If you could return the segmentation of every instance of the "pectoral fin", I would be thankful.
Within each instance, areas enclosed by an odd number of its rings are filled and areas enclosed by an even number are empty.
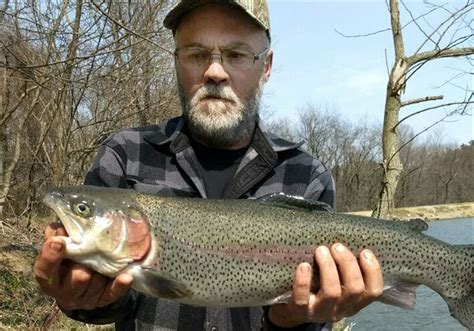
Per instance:
[[[170,276],[159,274],[152,269],[140,268],[139,272],[134,272],[133,276],[138,281],[134,281],[133,287],[137,290],[159,298],[169,299],[171,300],[184,298],[192,296],[192,291],[188,289],[186,285]]]

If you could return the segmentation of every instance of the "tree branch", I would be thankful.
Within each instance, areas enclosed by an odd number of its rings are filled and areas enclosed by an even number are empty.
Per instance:
[[[403,122],[408,119],[412,117],[430,110],[436,109],[449,106],[460,105],[464,105],[464,110],[460,112],[459,112],[462,116],[464,113],[464,111],[469,104],[473,104],[474,102],[471,102],[470,99],[469,100],[460,102],[455,102],[443,104],[431,107],[426,108],[418,111],[406,116],[397,123],[393,129],[394,130]],[[451,112],[450,111],[450,116],[456,112],[456,110],[455,110]],[[442,119],[444,120],[447,116]]]
[[[450,57],[456,57],[472,55],[474,54],[474,47],[467,47],[465,48],[445,49],[429,51],[424,52],[416,54],[412,56],[407,57],[406,59],[410,66],[417,63],[430,60],[435,59]]]
[[[145,40],[155,46],[172,55],[174,53],[164,47],[145,36],[132,30],[124,25],[116,19],[112,17],[103,11],[98,4],[96,4],[93,0],[91,1],[90,1],[93,5],[102,15],[106,17],[114,23],[122,28],[128,32],[144,40]]]
[[[421,98],[414,99],[408,100],[401,102],[401,107],[405,107],[406,106],[423,102],[438,100],[440,100],[444,98],[445,97],[441,95],[439,96],[429,96]]]

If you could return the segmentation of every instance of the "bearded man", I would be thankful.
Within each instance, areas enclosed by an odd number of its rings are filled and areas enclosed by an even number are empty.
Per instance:
[[[165,17],[164,25],[172,30],[176,44],[175,61],[183,116],[149,127],[126,129],[111,136],[101,146],[96,159],[85,180],[85,184],[133,189],[145,193],[220,199],[237,198],[257,198],[268,194],[281,192],[334,206],[334,183],[329,170],[317,159],[300,150],[300,146],[264,132],[258,123],[258,112],[263,86],[270,76],[273,54],[271,47],[267,2],[263,0],[215,1],[196,1],[182,0]],[[343,245],[336,243],[330,247],[320,246],[315,252],[315,266],[319,268],[320,289],[314,294],[311,287],[312,267],[307,263],[300,264],[295,272],[292,295],[288,303],[266,307],[221,309],[186,306],[152,298],[128,289],[133,280],[127,273],[110,279],[72,262],[64,261],[64,242],[54,236],[66,234],[62,227],[51,225],[46,230],[46,240],[35,264],[36,278],[44,292],[54,297],[64,313],[74,319],[88,323],[116,323],[117,329],[132,330],[285,330],[314,330],[331,329],[331,322],[354,314],[381,294],[383,286],[380,266],[373,254],[366,249],[357,258]]]

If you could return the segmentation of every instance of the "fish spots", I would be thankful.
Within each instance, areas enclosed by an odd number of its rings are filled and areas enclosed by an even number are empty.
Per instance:
[[[297,265],[303,261],[312,262],[315,247],[341,242],[356,254],[366,248],[372,250],[381,263],[385,279],[425,284],[443,295],[455,296],[467,294],[472,287],[473,262],[472,251],[456,249],[413,230],[406,224],[333,213],[286,209],[274,207],[270,204],[259,204],[244,200],[218,200],[161,198],[158,203],[144,199],[142,209],[150,220],[150,231],[160,238],[160,271],[179,279],[194,293],[196,302],[208,302],[220,306],[252,306],[267,302],[291,290],[292,279]],[[317,282],[317,269],[315,269],[315,278]]]

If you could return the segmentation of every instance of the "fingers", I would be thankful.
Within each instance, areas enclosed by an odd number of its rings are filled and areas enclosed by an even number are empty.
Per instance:
[[[275,305],[270,308],[268,316],[273,323],[281,326],[288,327],[308,322],[333,322],[354,314],[381,295],[383,288],[383,280],[381,266],[372,252],[368,250],[362,251],[358,260],[349,249],[340,244],[335,244],[330,249],[324,246],[318,247],[314,253],[316,264],[319,269],[319,291],[315,294],[311,292],[312,272],[310,264],[303,263],[298,266],[295,276],[291,299],[288,305]]]
[[[379,262],[373,253],[369,250],[364,250],[360,253],[359,264],[363,275],[365,287],[365,297],[361,299],[357,306],[357,308],[361,309],[382,295],[384,286],[383,281],[383,276],[381,266]]]
[[[341,307],[347,311],[358,302],[359,302],[366,289],[364,279],[358,261],[351,251],[341,244],[336,244],[331,247],[332,256],[338,268],[342,290],[340,301],[344,301]]]
[[[54,236],[66,236],[68,235],[65,229],[62,225],[61,223],[50,223],[52,224],[48,224],[44,232],[45,239],[48,239]]]
[[[305,309],[309,302],[309,298],[311,293],[312,271],[312,267],[307,263],[301,263],[298,267],[295,276],[292,293],[292,303],[297,306]]]
[[[47,294],[51,294],[52,289],[56,288],[59,284],[60,280],[60,265],[65,255],[64,242],[62,239],[56,237],[52,237],[45,242],[34,265],[34,273],[36,279],[43,291]]]
[[[128,274],[124,273],[119,275],[113,280],[109,283],[103,292],[101,297],[98,301],[97,306],[99,307],[103,307],[115,301],[119,298],[126,294],[127,291],[130,287],[133,282],[133,277]]]
[[[336,263],[331,254],[330,250],[324,246],[316,248],[315,257],[319,269],[320,279],[320,288],[316,296],[317,299],[316,308],[314,312],[315,318],[317,318],[319,322],[323,322],[334,321],[334,312],[336,305],[340,299],[342,291],[339,276],[339,274]]]
[[[43,245],[34,265],[34,275],[40,287],[44,293],[53,297],[61,308],[66,310],[85,309],[92,309],[105,306],[115,301],[125,294],[133,281],[133,277],[126,274],[120,275],[115,279],[111,279],[105,276],[99,274],[81,265],[65,259],[66,253],[65,241],[57,235],[67,235],[65,229],[59,224],[49,224],[45,230],[45,236],[46,240]]]
[[[83,296],[90,285],[94,276],[93,272],[87,268],[79,264],[75,263],[71,263],[70,265],[64,273],[62,286],[70,291],[71,299],[78,300]]]
[[[290,328],[302,323],[301,322],[312,318],[307,314],[312,310],[308,308],[314,301],[314,296],[311,292],[312,278],[312,266],[307,262],[299,264],[295,273],[292,290],[292,295],[288,304],[280,304],[271,306],[268,315],[273,324],[283,327]]]
[[[336,319],[353,315],[369,304],[382,294],[383,288],[383,278],[380,265],[374,255],[370,250],[365,250],[360,254],[360,258],[356,259],[352,252],[341,244],[336,244],[331,247],[332,255],[337,266],[341,283],[341,294],[334,312]]]

